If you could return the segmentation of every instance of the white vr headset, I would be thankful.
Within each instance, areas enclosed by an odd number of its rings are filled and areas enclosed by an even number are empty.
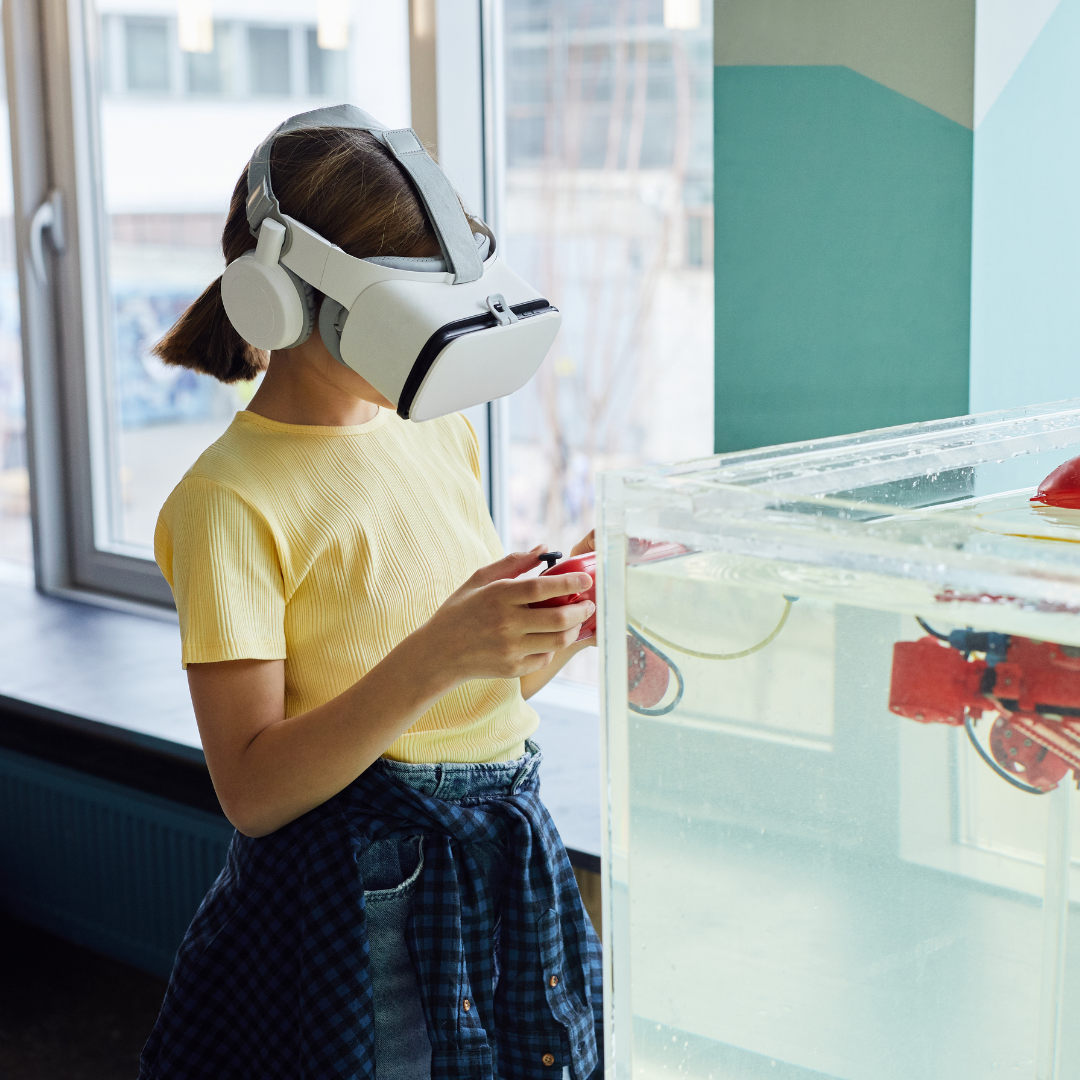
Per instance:
[[[318,317],[320,337],[333,356],[365,378],[395,405],[400,417],[420,422],[504,396],[520,388],[537,372],[562,323],[558,310],[500,261],[487,236],[474,235],[450,182],[410,129],[389,130],[355,106],[339,105],[293,116],[273,131],[254,152],[248,170],[247,218],[258,245],[226,267],[220,290],[227,316],[241,337],[259,350],[294,348],[309,338],[316,322],[314,289],[325,295]],[[417,190],[439,242],[443,257],[418,258],[398,257],[355,258],[282,211],[270,185],[270,153],[275,140],[281,133],[323,127],[350,128],[371,132],[407,172]]]

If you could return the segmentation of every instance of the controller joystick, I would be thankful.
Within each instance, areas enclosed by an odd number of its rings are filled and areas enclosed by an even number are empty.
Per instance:
[[[562,558],[562,552],[555,551],[542,553],[538,557],[540,561],[546,563],[546,567],[545,572],[551,570],[557,561]]]

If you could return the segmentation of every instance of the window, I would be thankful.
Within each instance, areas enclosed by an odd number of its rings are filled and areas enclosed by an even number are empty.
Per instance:
[[[352,100],[393,126],[415,123],[423,138],[440,143],[440,157],[470,205],[492,217],[505,258],[564,312],[563,332],[535,380],[511,399],[473,415],[477,428],[491,432],[490,478],[497,519],[509,545],[569,547],[593,525],[592,484],[599,469],[706,454],[712,450],[711,54],[708,4],[700,27],[666,28],[661,0],[604,6],[580,0],[508,0],[432,8],[435,52],[425,54],[410,33],[408,0],[353,5],[284,0],[272,12],[250,0],[223,9],[193,3],[165,9],[149,0],[41,0],[69,32],[43,41],[57,116],[69,97],[71,125],[37,123],[25,136],[42,153],[42,174],[64,193],[69,247],[51,265],[47,308],[65,313],[51,328],[64,396],[57,404],[64,428],[63,472],[51,494],[53,551],[45,582],[169,603],[168,591],[151,559],[157,510],[187,468],[250,399],[254,386],[229,386],[159,363],[152,348],[182,311],[221,274],[220,233],[232,191],[252,149],[280,120],[323,101]],[[27,537],[18,366],[5,359],[18,343],[12,260],[0,263],[0,534]],[[39,49],[32,43],[14,55],[31,65]],[[591,651],[574,670],[588,680]],[[333,29],[312,25],[334,11]],[[31,379],[31,420],[37,416],[35,381]],[[435,80],[418,57],[435,59]],[[410,48],[419,64],[411,83]],[[483,20],[499,8],[503,21]]]
[[[170,56],[168,24],[165,19],[128,17],[124,21],[126,69],[126,87],[131,91],[166,92],[170,89]]]
[[[9,142],[3,139],[0,143],[0,573],[10,564],[27,567],[31,564],[30,496],[27,462],[25,411],[20,330],[20,317],[14,229],[14,196]],[[0,102],[0,118],[7,129],[7,102],[5,96]],[[0,81],[5,87],[3,59],[0,55]]]
[[[509,401],[509,541],[520,551],[540,541],[566,552],[593,525],[593,478],[602,469],[710,454],[713,447],[711,33],[707,9],[700,27],[665,29],[662,4],[599,5],[580,0],[505,0],[506,188],[501,237],[508,260],[562,310],[564,328],[536,379]],[[587,650],[566,669],[571,677],[592,681],[593,650]]]
[[[45,0],[46,16],[68,32],[24,43],[11,54],[44,82],[38,59],[43,48],[56,123],[44,124],[45,95],[33,99],[37,121],[14,122],[16,143],[43,179],[32,182],[61,189],[68,243],[62,256],[53,254],[45,234],[46,281],[25,280],[32,310],[43,313],[30,338],[31,370],[46,373],[31,380],[31,436],[41,451],[30,462],[56,459],[43,486],[33,472],[47,541],[40,584],[54,591],[77,589],[168,604],[170,594],[153,561],[153,533],[159,506],[187,469],[250,399],[254,385],[227,387],[186,370],[167,368],[153,356],[153,347],[181,312],[222,273],[221,231],[233,189],[253,149],[277,123],[327,97],[359,100],[393,127],[410,124],[408,0],[386,0],[366,27],[365,90],[348,64],[351,8],[331,5],[336,21],[324,39],[340,48],[321,50],[314,22],[324,11],[302,0],[285,0],[273,10],[279,25],[265,26],[265,5],[239,0],[212,22],[206,4],[164,8],[147,0],[87,0],[85,5]],[[13,258],[10,173],[0,161],[0,561],[30,562],[29,495],[15,267],[28,264],[27,252]]]
[[[233,91],[231,57],[233,46],[231,24],[214,24],[212,32],[213,49],[208,52],[186,52],[184,56],[187,74],[187,90],[194,94],[223,94]]]
[[[271,95],[288,95],[291,89],[290,62],[290,35],[288,29],[256,27],[248,27],[249,81],[252,94]]]
[[[319,46],[317,28],[311,28],[306,31],[306,44],[308,87],[308,93],[313,96],[340,99],[345,98],[347,80],[346,51],[337,49],[324,49]]]

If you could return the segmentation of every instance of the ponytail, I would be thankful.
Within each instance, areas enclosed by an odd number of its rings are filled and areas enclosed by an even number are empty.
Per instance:
[[[268,354],[244,341],[233,327],[226,314],[221,296],[221,280],[219,276],[191,305],[154,347],[153,352],[166,364],[185,367],[212,376],[225,384],[251,380],[267,366]]]

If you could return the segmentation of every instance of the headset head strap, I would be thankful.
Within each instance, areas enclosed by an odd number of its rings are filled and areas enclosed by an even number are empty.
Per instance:
[[[252,234],[257,235],[263,220],[269,216],[287,225],[272,189],[270,173],[270,154],[277,136],[288,132],[328,127],[364,130],[375,136],[408,174],[417,190],[438,239],[447,266],[458,284],[477,280],[483,275],[483,265],[468,220],[446,175],[427,153],[412,129],[388,129],[363,110],[351,105],[345,104],[317,109],[290,117],[267,136],[252,155],[248,170],[247,216]],[[290,238],[286,237],[283,253],[287,250]]]

